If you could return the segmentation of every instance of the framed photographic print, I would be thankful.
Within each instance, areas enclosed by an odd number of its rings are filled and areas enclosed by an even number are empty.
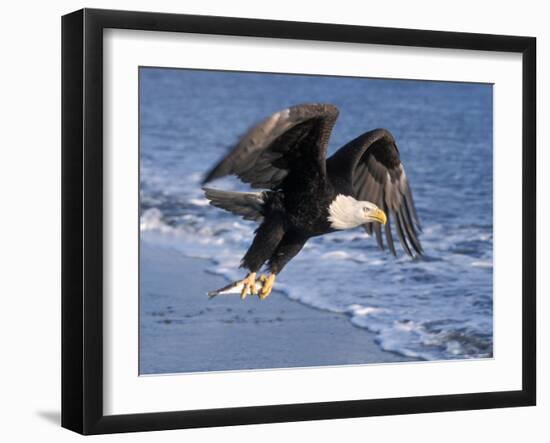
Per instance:
[[[62,17],[62,168],[63,172],[62,426],[84,434],[92,434],[535,405],[536,394],[535,259],[536,255],[535,98],[535,38],[231,18],[84,9]]]

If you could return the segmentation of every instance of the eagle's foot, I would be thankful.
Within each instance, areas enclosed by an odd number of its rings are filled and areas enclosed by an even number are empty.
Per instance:
[[[262,275],[261,274],[260,280],[262,283],[262,288],[260,289],[259,296],[260,300],[263,300],[269,296],[271,292],[275,282],[276,274],[272,273],[271,272],[268,276]]]
[[[244,300],[249,294],[251,295],[255,295],[257,294],[256,283],[256,274],[255,272],[251,272],[239,283],[243,284],[243,288],[241,292],[241,300]]]

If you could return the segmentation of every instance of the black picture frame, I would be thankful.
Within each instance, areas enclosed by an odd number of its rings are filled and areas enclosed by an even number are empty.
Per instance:
[[[62,426],[83,434],[92,434],[327,419],[536,405],[536,38],[524,37],[295,22],[157,13],[83,9],[64,16],[62,20]],[[103,31],[108,28],[324,41],[522,53],[523,78],[522,117],[523,189],[522,280],[522,390],[492,392],[298,404],[289,404],[123,415],[103,415],[103,301],[102,294],[103,274],[103,150],[102,146],[103,128]]]

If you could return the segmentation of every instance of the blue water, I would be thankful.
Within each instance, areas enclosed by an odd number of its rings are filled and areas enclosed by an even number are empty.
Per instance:
[[[165,239],[187,256],[209,258],[212,263],[211,271],[235,280],[244,276],[239,261],[251,242],[255,224],[208,205],[200,188],[201,177],[250,126],[274,112],[295,104],[310,102],[323,102],[335,104],[341,111],[329,145],[329,154],[362,133],[378,127],[388,128],[395,137],[411,184],[423,230],[421,240],[426,256],[414,261],[402,254],[396,258],[376,248],[376,242],[361,229],[334,233],[310,240],[304,249],[285,269],[278,279],[276,288],[290,298],[319,309],[348,314],[351,324],[377,333],[377,344],[383,349],[426,360],[491,357],[493,350],[492,327],[493,308],[492,143],[492,86],[476,84],[204,71],[140,68],[140,159],[141,236]],[[224,189],[247,189],[235,179],[227,178],[213,184]]]

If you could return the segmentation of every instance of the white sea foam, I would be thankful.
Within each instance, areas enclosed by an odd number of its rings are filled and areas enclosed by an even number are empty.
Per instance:
[[[488,261],[475,261],[471,263],[471,266],[475,267],[486,268],[491,268],[493,267],[493,263]]]
[[[152,230],[167,233],[175,231],[162,220],[162,213],[158,208],[153,208],[145,211],[142,215],[140,219],[140,230],[145,231]]]
[[[351,256],[348,252],[342,251],[332,251],[321,255],[321,258],[325,260],[345,260],[350,258]]]
[[[353,316],[367,316],[371,314],[380,312],[384,312],[384,310],[383,309],[371,306],[365,306],[358,304],[353,304],[348,307],[348,312]]]

